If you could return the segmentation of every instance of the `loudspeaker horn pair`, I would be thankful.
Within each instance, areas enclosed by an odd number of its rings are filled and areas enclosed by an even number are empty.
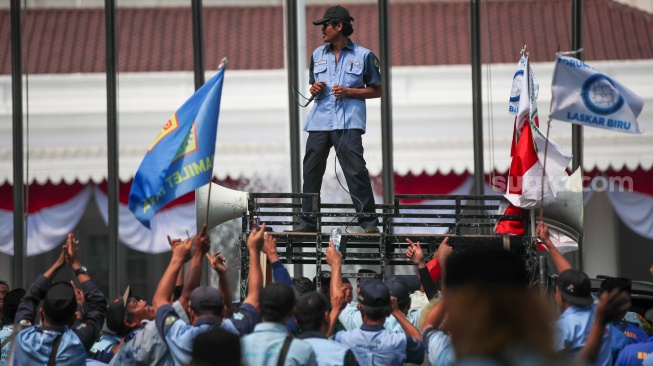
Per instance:
[[[206,185],[196,190],[195,195],[197,229],[200,230],[206,218],[207,204],[209,209],[207,229],[213,228],[221,224],[236,218],[241,217],[243,213],[247,212],[249,193],[226,188],[211,182],[211,194],[210,201],[208,203],[209,185]]]

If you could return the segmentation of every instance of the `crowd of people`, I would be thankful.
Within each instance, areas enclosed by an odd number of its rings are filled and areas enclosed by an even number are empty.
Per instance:
[[[538,225],[537,235],[549,251],[558,273],[554,302],[537,287],[531,286],[524,258],[505,250],[470,250],[456,253],[444,239],[431,263],[427,263],[419,243],[409,242],[406,255],[416,266],[421,288],[413,293],[402,276],[386,276],[384,281],[358,278],[356,288],[342,274],[342,254],[332,246],[326,249],[326,261],[330,269],[330,277],[318,279],[292,278],[279,258],[275,237],[266,234],[265,224],[251,232],[246,245],[250,255],[246,298],[234,307],[224,258],[219,253],[209,254],[210,241],[205,228],[195,237],[184,240],[170,240],[173,255],[150,303],[126,289],[123,295],[109,302],[77,256],[79,244],[70,233],[56,262],[27,289],[9,289],[9,283],[0,280],[0,302],[2,317],[0,365],[369,365],[429,364],[434,365],[653,365],[653,339],[650,324],[641,315],[630,312],[630,280],[612,277],[603,281],[599,295],[593,296],[588,275],[572,267],[551,242],[545,225]],[[199,285],[204,261],[218,274],[218,288]],[[53,282],[55,275],[67,265],[74,271],[78,282]],[[273,281],[264,286],[260,255],[264,252],[272,269]],[[183,267],[190,261],[185,277]]]

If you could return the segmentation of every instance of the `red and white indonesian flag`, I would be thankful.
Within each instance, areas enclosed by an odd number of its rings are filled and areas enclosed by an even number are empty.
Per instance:
[[[557,187],[563,179],[567,177],[566,169],[571,159],[572,154],[551,140],[547,140],[540,130],[536,98],[534,90],[529,84],[529,79],[534,79],[534,74],[530,72],[531,78],[523,77],[519,101],[518,114],[515,120],[513,146],[511,153],[512,159],[509,174],[507,192],[505,196],[514,206],[525,208],[534,208],[552,203],[556,200]],[[544,167],[545,149],[547,154],[546,172],[544,180],[542,179]],[[542,194],[542,185],[544,185],[543,195]]]
[[[627,133],[636,134],[642,134],[637,122],[637,118],[643,107],[643,99],[615,80],[596,70],[578,59],[558,55],[554,73],[552,88],[552,109],[550,117],[558,120],[591,127],[595,127]]]

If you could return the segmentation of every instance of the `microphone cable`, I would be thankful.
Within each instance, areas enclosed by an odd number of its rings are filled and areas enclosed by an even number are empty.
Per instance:
[[[333,92],[329,93],[325,96],[319,97],[316,96],[319,94],[313,95],[307,98],[306,96],[305,96],[300,92],[293,86],[292,87],[294,100],[295,99],[296,104],[303,108],[308,107],[308,106],[312,101],[317,100],[322,100],[328,98],[332,95],[334,95],[334,93]],[[298,95],[305,99],[307,102],[303,105],[299,100],[297,96]]]

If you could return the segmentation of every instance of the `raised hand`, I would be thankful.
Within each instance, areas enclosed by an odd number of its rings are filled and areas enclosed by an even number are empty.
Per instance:
[[[175,250],[173,249],[178,245],[182,243],[182,241],[180,238],[172,239],[171,238],[168,234],[167,236],[167,239],[169,244],[171,248],[171,250]]]
[[[202,228],[197,237],[197,239],[195,243],[195,250],[201,252],[199,253],[203,255],[207,253],[209,253],[208,252],[210,248],[210,238],[211,237],[206,234],[207,228],[205,223]]]
[[[419,265],[420,263],[424,263],[425,259],[424,255],[419,242],[415,243],[414,243],[409,239],[407,237],[406,241],[409,243],[408,248],[406,253],[406,257],[410,259],[413,264]]]
[[[453,249],[448,244],[448,237],[446,237],[440,244],[438,248],[438,259],[442,265],[447,258],[453,253]]]
[[[226,258],[220,255],[221,253],[222,252],[218,251],[212,255],[208,253],[205,254],[212,268],[221,275],[227,272],[226,259]]]
[[[264,235],[264,242],[262,250],[268,257],[271,263],[277,261],[278,259],[277,246],[277,242],[276,238],[271,235]]]
[[[549,240],[549,230],[547,226],[542,222],[539,222],[536,229],[536,234],[537,238],[541,240],[542,242],[546,243],[547,240]]]
[[[193,244],[195,240],[195,237],[191,237],[186,239],[182,243],[175,246],[172,251],[173,255],[173,260],[177,260],[183,263],[187,262],[191,257],[191,252]]]
[[[85,301],[85,299],[84,292],[80,289],[76,287],[74,281],[70,281],[72,286],[73,287],[77,303],[82,306],[84,305]]]
[[[65,249],[64,256],[66,263],[76,268],[75,265],[79,265],[78,252],[79,241],[75,239],[73,233],[68,233],[67,240],[65,245]]]
[[[264,243],[265,225],[267,224],[263,223],[260,228],[254,227],[248,237],[247,244],[249,250],[255,250],[260,253]]]
[[[335,249],[334,244],[330,239],[329,244],[329,246],[326,250],[326,260],[328,264],[332,267],[336,267],[340,268],[342,261],[342,255],[339,251]]]
[[[628,309],[630,308],[631,302],[631,298],[627,291],[619,291],[619,289],[614,289],[610,291],[602,293],[597,306],[596,315],[597,320],[601,321],[606,325],[611,322],[620,320]]]

